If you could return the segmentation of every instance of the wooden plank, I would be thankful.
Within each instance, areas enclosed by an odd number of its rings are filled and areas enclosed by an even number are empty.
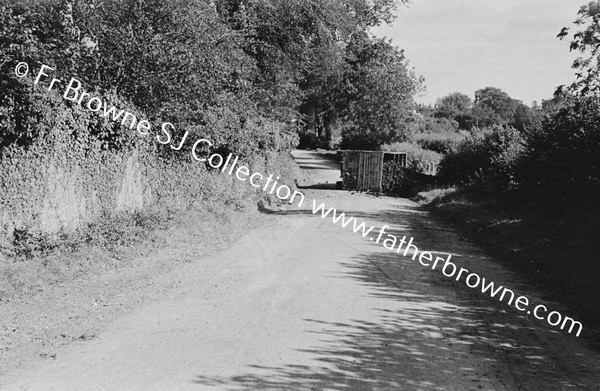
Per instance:
[[[343,160],[344,174],[343,183],[344,189],[361,191],[365,191],[369,190],[377,192],[381,192],[383,187],[383,165],[387,152],[379,151],[363,151],[349,150],[343,152]],[[392,160],[406,166],[406,153],[391,153]]]
[[[383,170],[384,154],[385,153],[381,152],[378,157],[376,172],[376,182],[375,191],[380,192],[382,191],[383,177]]]
[[[363,191],[364,187],[364,181],[365,177],[364,173],[365,165],[365,155],[362,153],[358,153],[358,185],[357,190],[362,191]]]

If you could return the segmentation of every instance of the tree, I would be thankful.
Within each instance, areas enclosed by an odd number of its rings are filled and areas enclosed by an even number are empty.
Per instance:
[[[580,97],[564,102],[561,108],[553,110],[555,114],[546,116],[543,132],[533,135],[529,144],[529,149],[527,159],[523,165],[521,183],[528,191],[537,196],[541,194],[567,206],[571,202],[591,208],[595,208],[600,190],[600,134],[598,130],[600,126],[600,103],[596,98],[588,97]]]
[[[467,114],[472,109],[473,103],[470,97],[464,93],[455,92],[438,99],[435,105],[435,110],[434,117],[443,118],[455,119],[457,116]]]
[[[513,119],[518,102],[510,97],[507,93],[498,88],[492,87],[486,87],[475,92],[475,99],[473,109],[473,114],[477,126],[482,127],[486,127],[494,125],[504,125],[510,123]]]
[[[531,108],[524,104],[519,102],[516,106],[513,118],[509,124],[519,131],[524,134],[530,135],[536,133],[540,131],[542,126],[542,115],[541,111]]]
[[[343,89],[337,106],[344,123],[342,134],[342,147],[353,149],[377,149],[383,144],[404,140],[408,137],[409,123],[415,120],[413,109],[413,99],[423,83],[408,67],[403,51],[399,50],[383,39],[372,39],[365,33],[355,35],[346,49],[346,61],[348,69],[345,75]]]
[[[145,1],[129,0],[104,2],[64,0],[60,2],[34,2],[26,6],[20,3],[0,6],[0,54],[0,63],[8,69],[19,59],[37,67],[43,62],[57,70],[53,75],[62,80],[74,77],[82,81],[85,91],[96,89],[96,94],[113,97],[123,102],[130,109],[140,109],[144,117],[157,127],[164,121],[174,122],[179,137],[189,130],[189,139],[202,135],[220,146],[224,145],[243,156],[256,156],[268,148],[264,139],[269,137],[269,126],[254,126],[264,120],[251,99],[263,91],[261,86],[252,83],[258,71],[257,62],[242,50],[236,40],[229,40],[232,31],[221,19],[211,2],[202,0]],[[25,145],[33,143],[35,136],[28,128],[35,117],[31,112],[30,87],[23,88],[24,83],[3,68],[0,77],[0,92],[7,94],[7,99],[0,95],[0,130],[5,136],[9,132],[17,137],[1,137],[0,146],[15,142]],[[98,130],[108,145],[119,145],[109,140],[128,133],[116,128],[110,133],[104,127]],[[285,83],[274,87],[284,90]],[[171,148],[165,146],[164,151],[173,153]],[[22,44],[12,44],[12,39]]]
[[[580,29],[571,36],[570,51],[579,51],[582,55],[574,61],[572,67],[577,70],[576,77],[576,81],[569,86],[569,90],[579,95],[598,95],[600,92],[600,1],[596,0],[589,3],[581,7],[578,13],[578,17],[574,22]],[[561,40],[569,36],[570,27],[564,27],[558,35]],[[564,89],[566,86],[560,86],[559,89]]]
[[[405,0],[324,0],[320,1],[304,0],[277,1],[273,0],[216,0],[216,8],[223,19],[234,31],[245,53],[255,59],[259,70],[253,82],[260,87],[252,98],[259,110],[266,115],[276,116],[286,121],[300,117],[306,131],[326,140],[330,139],[332,133],[341,123],[339,108],[343,93],[343,85],[348,67],[346,61],[346,48],[355,35],[364,33],[371,27],[390,22],[394,19],[394,9]]]

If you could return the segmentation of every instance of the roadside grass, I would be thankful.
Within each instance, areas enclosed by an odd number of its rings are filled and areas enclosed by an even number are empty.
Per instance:
[[[590,326],[600,321],[600,308],[596,305],[600,300],[600,291],[597,287],[600,280],[600,267],[597,259],[600,248],[597,234],[600,230],[600,222],[583,208],[574,207],[566,210],[549,210],[542,202],[526,204],[520,203],[516,196],[504,194],[493,197],[488,194],[482,194],[473,189],[449,187],[421,192],[415,199],[430,209],[432,213],[453,226],[469,239],[483,247],[486,251],[511,269],[525,276],[528,282],[543,292],[546,298],[566,304],[581,321]]]
[[[197,209],[177,212],[159,209],[101,220],[70,234],[62,233],[54,235],[29,235],[22,233],[11,248],[0,252],[0,302],[10,300],[14,297],[32,295],[42,292],[50,286],[67,283],[83,276],[96,274],[126,266],[134,259],[150,254],[153,250],[170,245],[173,237],[194,239],[194,248],[201,253],[207,253],[214,247],[240,235],[245,230],[239,228],[249,226],[257,222],[256,203],[248,201],[242,210],[235,210],[217,202],[205,203]]]
[[[447,195],[455,193],[458,189],[455,187],[451,187],[439,188],[437,187],[432,189],[420,192],[415,196],[415,200],[423,204],[431,206],[435,205],[443,200]]]
[[[149,254],[157,248],[172,246],[175,239],[192,254],[207,254],[239,236],[245,229],[263,223],[257,208],[257,202],[261,199],[271,205],[277,205],[283,202],[271,194],[260,194],[238,180],[217,174],[206,177],[204,182],[195,182],[186,166],[179,170],[162,173],[170,180],[156,184],[166,196],[140,212],[119,214],[96,219],[93,223],[83,224],[75,231],[51,233],[41,231],[34,226],[22,226],[7,235],[0,235],[0,303],[16,296],[33,295],[44,290],[50,286],[70,282],[80,277],[125,267],[134,260]],[[289,152],[270,155],[257,164],[257,169],[277,175],[280,183],[294,187],[293,179],[299,170]],[[188,243],[182,238],[186,238],[194,243]]]

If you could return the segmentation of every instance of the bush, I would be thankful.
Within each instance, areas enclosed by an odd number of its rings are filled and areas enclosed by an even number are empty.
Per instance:
[[[421,133],[415,135],[410,139],[424,149],[433,151],[443,155],[453,152],[465,138],[465,135],[457,132],[446,132],[442,133]]]
[[[419,118],[413,126],[415,129],[416,133],[429,134],[439,134],[454,133],[458,131],[459,127],[457,121],[447,118],[439,118],[425,117],[423,118]]]
[[[388,144],[381,147],[382,151],[399,152],[403,152],[407,153],[407,165],[412,168],[414,172],[424,174],[435,174],[438,166],[442,159],[442,155],[436,152],[424,149],[417,145],[410,143],[403,143],[395,142],[397,143]]]
[[[445,183],[478,185],[495,190],[507,190],[515,186],[515,171],[525,151],[525,141],[521,133],[511,127],[494,126],[475,133],[460,144],[456,152],[448,154],[442,161],[440,165],[440,176]]]
[[[97,4],[90,2],[3,2],[0,7],[0,248],[19,245],[28,255],[39,251],[30,243],[51,241],[64,233],[70,234],[100,221],[160,208],[176,211],[197,208],[203,203],[216,202],[236,210],[257,195],[256,190],[231,177],[208,171],[200,164],[191,161],[189,141],[180,152],[167,145],[158,145],[152,136],[143,136],[63,98],[64,85],[72,76],[81,81],[84,90],[121,109],[148,120],[157,128],[160,123],[170,120],[177,131],[174,140],[189,131],[188,140],[202,137],[213,141],[215,151],[235,153],[250,168],[280,176],[280,182],[290,184],[288,151],[297,145],[298,135],[289,131],[285,117],[270,115],[256,104],[255,94],[264,91],[252,82],[257,76],[256,62],[233,40],[218,41],[232,31],[209,3],[178,0],[169,3],[126,1]],[[17,78],[13,68],[18,61],[25,61],[33,68],[27,77]],[[35,87],[33,81],[42,63],[51,67],[50,76]],[[54,76],[64,81],[48,91],[49,78]]]
[[[396,162],[392,161],[384,162],[383,168],[382,187],[383,194],[395,195],[399,196],[404,195],[409,191],[411,186],[409,178],[409,173],[407,169]]]
[[[384,163],[383,168],[383,175],[382,192],[389,195],[407,197],[412,196],[425,189],[430,187],[434,182],[435,177],[417,172],[413,167],[402,167],[398,162],[389,161]]]
[[[576,99],[546,119],[543,125],[543,130],[532,135],[529,144],[529,148],[517,173],[522,190],[527,194],[535,198],[543,197],[544,200],[573,207],[569,204],[592,206],[597,205],[597,200],[600,195],[600,134],[598,130],[600,126],[600,102],[595,99]]]
[[[357,127],[351,126],[344,126],[341,131],[342,137],[340,148],[346,150],[377,150],[382,143],[384,136],[373,133],[367,133]]]

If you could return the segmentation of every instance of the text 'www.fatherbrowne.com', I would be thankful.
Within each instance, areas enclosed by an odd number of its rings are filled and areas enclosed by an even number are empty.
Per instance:
[[[410,256],[412,260],[417,260],[424,267],[429,267],[433,270],[439,269],[445,277],[452,278],[458,281],[463,281],[470,289],[481,289],[482,293],[513,306],[520,312],[525,312],[529,315],[533,314],[536,319],[546,320],[548,324],[554,327],[558,327],[562,330],[568,327],[568,333],[576,332],[578,338],[583,328],[583,324],[557,311],[548,312],[548,308],[544,304],[539,304],[534,307],[526,296],[519,296],[515,299],[516,294],[512,290],[489,281],[479,275],[457,265],[451,261],[452,255],[446,253],[446,259],[428,251],[420,251],[414,243],[414,238],[405,236],[399,237],[385,231],[390,228],[389,224],[377,229],[372,226],[367,227],[364,221],[359,223],[353,216],[347,216],[344,212],[340,213],[334,208],[328,208],[322,203],[317,206],[317,201],[313,199],[312,213],[316,215],[320,212],[320,218],[332,217],[333,224],[339,224],[344,228],[350,227],[354,233],[377,243],[389,250],[406,257]]]
[[[528,297],[520,296],[515,299],[515,293],[511,290],[485,280],[475,273],[470,273],[466,268],[460,268],[450,260],[452,256],[449,253],[445,259],[427,251],[419,252],[413,238],[404,236],[400,239],[385,230],[391,226],[385,225],[378,229],[376,237],[370,235],[375,228],[337,211],[334,207],[326,210],[325,204],[318,205],[313,199],[312,214],[321,213],[321,219],[331,215],[334,224],[340,223],[343,228],[351,227],[354,233],[382,245],[387,249],[407,257],[412,254],[412,260],[416,260],[417,256],[420,264],[433,270],[439,267],[443,275],[449,278],[455,278],[457,282],[464,276],[463,280],[468,287],[474,289],[480,288],[482,293],[486,293],[502,302],[508,297],[507,303],[516,307],[519,311],[531,314],[538,319],[545,320],[552,326],[564,329],[569,325],[568,332],[572,333],[577,326],[576,336],[580,335],[583,327],[581,323],[556,311],[548,312],[548,308],[541,304],[531,308]],[[132,113],[109,104],[103,98],[84,91],[80,81],[72,77],[68,81],[49,76],[48,72],[54,71],[52,67],[42,64],[33,82],[34,86],[41,86],[41,79],[51,79],[45,88],[49,93],[56,87],[63,91],[63,98],[76,103],[87,109],[130,129],[135,129],[141,136],[148,136],[155,128],[148,120],[138,118]],[[273,173],[266,177],[257,172],[252,173],[247,166],[239,165],[235,170],[235,176],[239,181],[247,182],[252,186],[291,204],[296,202],[301,208],[305,200],[304,194],[278,182],[279,177],[273,178]],[[212,153],[209,157],[199,152],[202,147],[213,147],[213,142],[200,137],[191,146],[191,153],[194,160],[207,163],[211,167],[232,175],[240,157],[229,155],[226,160],[219,153]],[[160,144],[167,145],[172,143],[175,129],[171,122],[163,122],[155,138]],[[31,67],[25,62],[19,62],[14,69],[15,74],[19,79],[28,76]],[[177,151],[181,150],[190,132],[186,130],[178,146],[171,145],[171,148]]]

